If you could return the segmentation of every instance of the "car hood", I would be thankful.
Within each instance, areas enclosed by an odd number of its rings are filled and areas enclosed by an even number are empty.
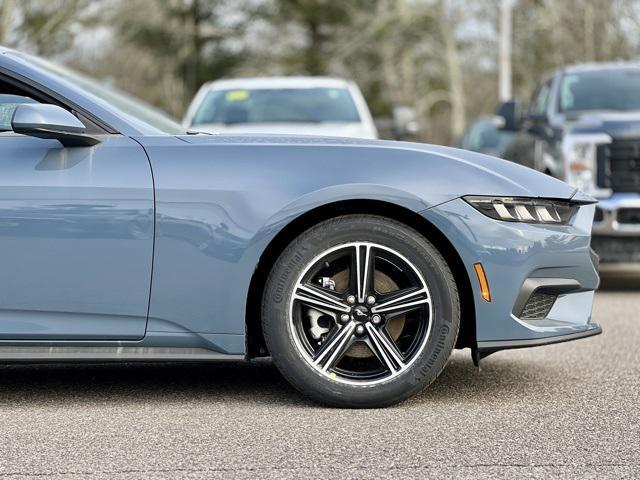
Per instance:
[[[519,196],[569,199],[576,193],[576,189],[559,180],[529,168],[494,157],[465,150],[435,145],[405,142],[312,136],[244,135],[211,135],[200,134],[179,137],[184,141],[196,145],[272,147],[277,152],[262,156],[266,158],[295,157],[326,164],[326,169],[332,169],[334,178],[352,183],[353,170],[358,170],[357,183],[370,183],[405,188],[414,192],[423,199],[428,193],[431,199],[443,201],[465,195]],[[335,164],[344,165],[352,164],[350,169],[335,168]],[[289,153],[290,149],[296,149],[295,154]]]
[[[614,138],[636,138],[640,137],[640,111],[635,111],[631,112],[589,112],[573,116],[567,115],[568,126],[567,129],[570,133],[605,133]]]
[[[299,123],[269,123],[207,124],[197,125],[190,128],[193,130],[209,133],[232,134],[248,134],[252,135],[259,134],[296,135],[312,135],[334,137],[376,138],[375,132],[370,131],[361,123],[354,122],[352,123]]]

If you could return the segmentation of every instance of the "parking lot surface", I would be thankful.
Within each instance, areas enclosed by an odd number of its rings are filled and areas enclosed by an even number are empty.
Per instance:
[[[480,372],[473,367],[468,350],[455,353],[439,380],[421,395],[395,408],[353,411],[318,407],[290,388],[270,363],[209,365],[53,365],[0,367],[0,478],[310,478],[486,478],[505,477],[585,478],[639,478],[640,470],[640,292],[606,291],[598,293],[594,313],[604,328],[604,335],[571,343],[495,354],[483,361]]]

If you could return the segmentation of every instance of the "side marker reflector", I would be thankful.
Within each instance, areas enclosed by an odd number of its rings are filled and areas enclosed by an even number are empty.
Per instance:
[[[487,302],[491,302],[491,295],[488,282],[486,276],[484,269],[481,263],[474,263],[474,269],[478,278],[481,294],[482,298]]]

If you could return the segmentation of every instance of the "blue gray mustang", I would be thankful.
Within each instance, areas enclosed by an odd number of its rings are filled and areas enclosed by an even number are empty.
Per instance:
[[[89,79],[36,58],[2,48],[0,60],[0,361],[205,361],[238,360],[270,355],[281,372],[295,387],[320,402],[338,406],[363,407],[391,405],[419,392],[440,374],[454,348],[470,348],[475,361],[498,350],[547,344],[596,335],[601,329],[591,318],[592,299],[598,284],[595,256],[589,252],[594,201],[562,182],[532,170],[488,156],[438,146],[317,137],[203,135],[185,131],[154,110]]]

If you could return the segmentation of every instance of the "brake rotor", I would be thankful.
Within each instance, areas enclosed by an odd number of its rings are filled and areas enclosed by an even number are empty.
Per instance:
[[[399,289],[398,285],[388,276],[382,272],[376,270],[374,274],[374,288],[379,293],[389,293]],[[389,334],[395,342],[403,330],[406,318],[405,315],[399,315],[389,320],[386,327]],[[355,342],[344,355],[355,358],[368,358],[374,355],[366,344],[362,342]],[[336,291],[343,291],[347,289],[349,284],[350,273],[348,269],[338,273],[331,278],[335,284]]]

